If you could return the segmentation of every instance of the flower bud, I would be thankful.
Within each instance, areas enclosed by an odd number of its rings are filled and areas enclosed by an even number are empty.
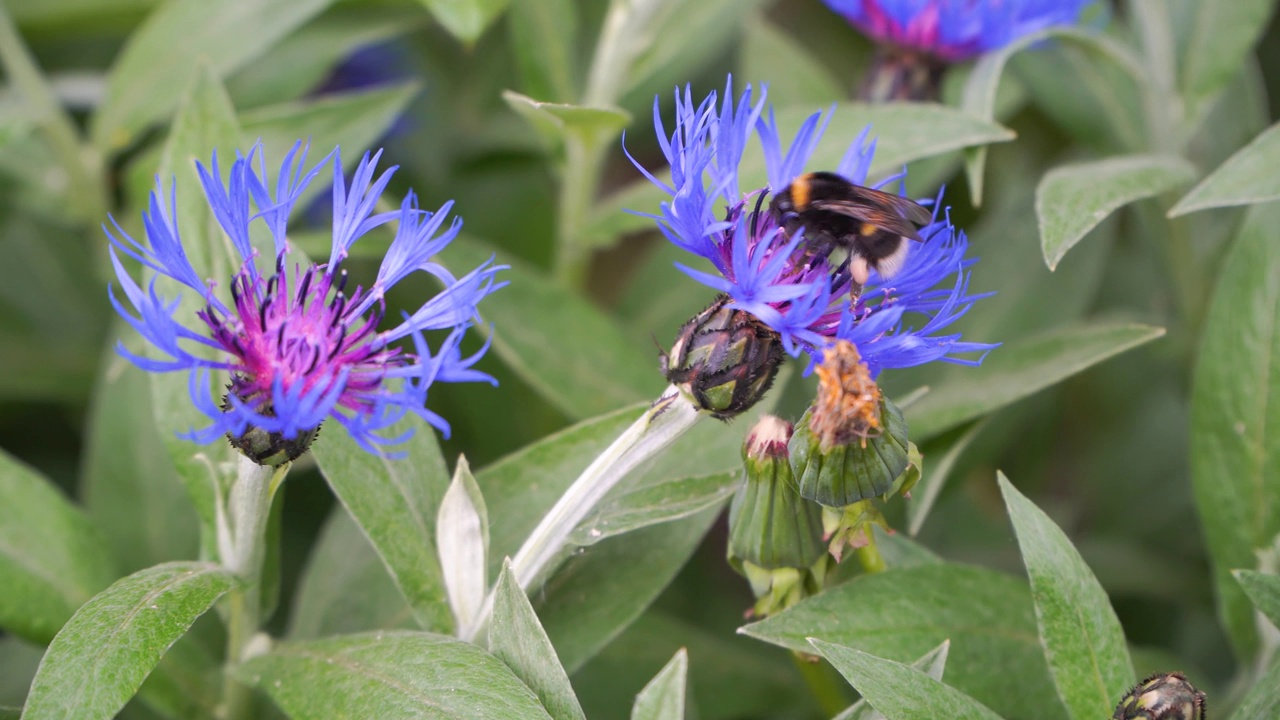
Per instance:
[[[699,408],[722,420],[730,419],[754,406],[769,389],[784,357],[779,334],[749,313],[728,307],[730,297],[722,296],[682,326],[670,352],[662,354],[660,364],[664,376],[691,396]]]
[[[1171,672],[1153,675],[1141,682],[1123,697],[1113,713],[1112,720],[1205,720],[1206,695],[1191,685],[1183,673]]]
[[[296,459],[305,453],[319,433],[320,426],[298,433],[294,438],[286,438],[282,433],[268,431],[262,428],[250,425],[238,436],[229,431],[226,436],[233,447],[254,462],[261,466],[277,467]],[[224,410],[231,408],[229,400],[224,402]]]
[[[942,76],[947,63],[926,53],[886,44],[880,44],[858,90],[858,99],[866,102],[879,103],[900,101],[921,102],[937,102],[939,95]]]
[[[319,428],[303,433],[292,439],[287,439],[279,432],[269,432],[257,427],[249,427],[240,436],[227,435],[231,445],[258,465],[276,467],[295,460],[306,452],[318,434]]]
[[[819,379],[819,391],[814,403],[797,426],[789,446],[801,496],[829,507],[843,507],[863,500],[887,495],[893,488],[895,480],[909,467],[907,426],[900,410],[881,393],[852,343],[840,340],[827,350],[823,362],[815,369]]]
[[[791,424],[772,416],[763,416],[750,431],[743,452],[746,470],[745,481],[736,494],[730,507],[728,555],[731,564],[745,562],[765,570],[785,568],[807,568],[821,558],[824,552],[821,505],[802,499],[795,488],[787,448],[792,430]]]

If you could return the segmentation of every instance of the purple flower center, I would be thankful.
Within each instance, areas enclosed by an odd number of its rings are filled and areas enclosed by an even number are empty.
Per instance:
[[[267,279],[253,272],[247,261],[232,280],[233,313],[224,313],[211,303],[198,315],[210,328],[212,339],[231,355],[231,393],[255,412],[271,416],[273,386],[278,384],[290,395],[326,394],[345,380],[337,405],[360,413],[374,409],[373,399],[389,369],[409,365],[414,356],[402,354],[401,349],[388,347],[375,331],[385,312],[383,302],[376,303],[363,317],[357,313],[364,291],[358,287],[349,299],[344,292],[348,273],[328,274],[323,265],[294,270],[294,290],[284,266],[285,254],[277,257],[276,273]]]

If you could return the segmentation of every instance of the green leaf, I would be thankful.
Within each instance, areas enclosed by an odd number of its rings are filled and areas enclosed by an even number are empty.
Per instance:
[[[21,708],[4,707],[0,705],[0,720],[20,720]]]
[[[1228,85],[1266,28],[1274,5],[1273,0],[1238,0],[1224,5],[1212,0],[1197,0],[1195,19],[1190,25],[1190,34],[1183,53],[1179,85],[1188,110],[1187,117],[1196,118],[1202,107]]]
[[[906,504],[909,534],[913,536],[917,535],[959,459],[986,424],[978,421],[947,441],[939,441],[935,454],[933,445],[927,449],[926,457],[930,459],[926,464],[921,479],[911,491],[911,501]]]
[[[310,140],[313,148],[323,153],[336,146],[346,148],[348,153],[362,152],[380,138],[400,116],[422,86],[415,80],[386,85],[373,89],[326,95],[319,98],[295,101],[260,108],[244,113],[241,118],[246,138],[261,139],[266,157],[280,161],[297,140]],[[317,181],[311,185],[316,189],[308,197],[325,190],[324,183]]]
[[[863,576],[830,589],[772,617],[740,628],[739,633],[801,652],[812,651],[808,639],[813,637],[888,658],[914,660],[949,638],[952,642],[947,668],[950,685],[988,705],[1006,717],[1065,718],[1062,706],[1057,702],[1038,637],[1030,593],[1024,581],[986,569],[953,564],[927,564]],[[1001,667],[1001,672],[989,672],[991,667]]]
[[[578,66],[578,12],[573,0],[522,0],[509,7],[507,18],[512,50],[521,79],[521,88],[525,95],[560,103],[571,103],[579,98],[579,81],[576,70]]]
[[[242,144],[240,126],[230,99],[211,65],[203,63],[196,67],[175,114],[171,131],[163,147],[156,173],[166,194],[172,182],[177,182],[177,222],[183,236],[183,248],[198,276],[221,278],[238,268],[242,260],[224,239],[224,232],[209,208],[195,163],[199,161],[207,166],[215,149],[224,160],[233,156]],[[182,288],[174,281],[169,281],[169,287]],[[204,308],[203,302],[197,298],[196,308]]]
[[[91,405],[81,472],[81,492],[87,514],[101,530],[125,573],[167,561],[196,556],[199,540],[199,522],[188,494],[177,476],[154,420],[149,374],[132,366],[112,348],[107,348]],[[117,321],[111,327],[125,329],[124,321]]]
[[[737,470],[692,478],[672,477],[661,482],[630,490],[602,503],[593,514],[584,521],[571,537],[572,541],[581,546],[588,546],[609,538],[646,527],[686,517],[726,502],[735,492],[741,481],[741,473]]]
[[[691,664],[697,668],[688,681],[688,695],[698,703],[702,720],[726,720],[750,718],[819,718],[818,707],[787,651],[763,652],[756,641],[714,628],[679,619],[656,608],[647,611],[572,677],[580,700],[589,718],[627,719],[630,710],[618,699],[632,696],[657,674],[679,648],[687,648]],[[708,591],[715,587],[718,595],[721,578],[706,578]],[[743,605],[747,600],[734,600]]]
[[[232,572],[210,563],[176,562],[148,568],[121,579],[80,608],[52,642],[33,681],[23,716],[24,720],[113,717],[133,695],[170,646],[186,633],[190,626],[237,582]]]
[[[489,542],[488,518],[483,497],[464,456],[460,456],[451,482],[440,504],[437,520],[437,539],[440,564],[456,627],[462,629],[468,628],[478,615],[484,603],[488,586],[486,566]]]
[[[1085,148],[1101,155],[1130,152],[1151,146],[1145,125],[1143,87],[1146,81],[1135,76],[1120,66],[1081,46],[1051,42],[1032,51],[1019,53],[1009,61],[1014,72],[1005,74],[999,86],[999,94],[1003,96],[1016,89],[1029,98],[1036,109]],[[1011,117],[1012,113],[998,101],[995,118]]]
[[[355,717],[388,720],[466,718],[470,720],[546,720],[550,718],[536,697],[502,662],[473,645],[444,636],[420,632],[390,631],[279,644],[268,653],[243,663],[236,672],[241,679],[267,693],[288,716],[297,720]]]
[[[1280,576],[1245,570],[1237,570],[1233,574],[1240,585],[1258,610],[1270,620],[1273,625],[1280,628]]]
[[[419,0],[450,33],[467,45],[473,45],[488,26],[507,6],[509,0]]]
[[[632,709],[631,720],[682,720],[685,716],[688,661],[687,651],[681,647],[667,665],[638,694]]]
[[[139,133],[178,106],[183,89],[200,66],[208,63],[215,77],[222,77],[247,65],[294,30],[326,8],[333,0],[229,0],[213,3],[197,0],[178,0],[160,4],[131,36],[117,57],[110,72],[102,105],[94,117],[93,138],[98,148],[106,153],[134,144]]]
[[[920,443],[944,431],[989,413],[1055,384],[1102,361],[1164,335],[1164,328],[1131,323],[1096,322],[1091,324],[1062,327],[1046,333],[1012,342],[994,350],[979,368],[968,368],[962,379],[934,388],[905,411],[912,441]]]
[[[1190,450],[1193,487],[1213,565],[1221,615],[1240,657],[1252,657],[1257,644],[1252,607],[1230,573],[1234,568],[1256,568],[1255,549],[1269,547],[1280,530],[1280,406],[1274,389],[1280,381],[1280,248],[1275,241],[1274,229],[1280,225],[1280,205],[1264,205],[1251,208],[1221,271],[1208,312],[1193,381]]]
[[[1145,71],[1139,59],[1126,47],[1099,34],[1064,25],[1024,36],[997,51],[985,54],[976,62],[964,90],[961,107],[973,117],[989,120],[995,119],[997,92],[1006,64],[1013,55],[1030,46],[1049,39],[1072,43],[1100,58],[1105,58],[1137,79],[1145,78]],[[972,202],[976,206],[982,205],[983,181],[987,151],[985,147],[977,147],[966,152],[966,176],[970,185]]]
[[[888,567],[893,568],[902,568],[926,564],[933,564],[942,563],[943,559],[931,550],[917,541],[907,537],[900,533],[889,534],[881,528],[876,527],[873,531],[875,535],[875,541]]]
[[[332,8],[271,47],[258,61],[226,78],[226,87],[239,108],[258,107],[296,99],[317,89],[343,61],[362,48],[379,45],[390,39],[420,31],[430,21],[419,10],[407,4],[392,7],[360,6]]]
[[[1265,130],[1246,146],[1235,153],[1184,196],[1168,213],[1169,218],[1206,209],[1269,202],[1280,198],[1280,177],[1274,170],[1280,162],[1280,122]]]
[[[949,653],[950,641],[944,642],[911,664],[911,668],[924,674],[936,681],[942,680],[946,662]],[[873,708],[864,697],[832,720],[885,720],[884,715]],[[853,652],[845,648],[841,648],[842,653]],[[829,656],[828,660],[834,664],[836,662]]]
[[[207,622],[187,633],[168,649],[138,691],[136,700],[166,717],[175,718],[215,718],[221,701],[224,668],[221,659],[206,647],[206,639],[200,636],[211,634],[201,631],[214,628],[218,623],[210,617]],[[125,710],[119,717],[126,717],[129,706]]]
[[[334,493],[364,532],[412,609],[416,620],[422,628],[450,631],[453,625],[436,548],[436,517],[440,502],[448,486],[449,475],[435,437],[435,430],[417,416],[410,414],[388,433],[393,437],[412,428],[412,438],[395,450],[406,454],[401,460],[378,457],[361,448],[344,429],[336,427],[320,436],[312,449],[321,471]]]
[[[1142,155],[1110,158],[1058,167],[1045,174],[1037,188],[1036,209],[1039,220],[1041,243],[1046,265],[1053,270],[1068,250],[1117,209],[1134,201],[1158,195],[1191,181],[1195,175],[1194,168],[1185,160],[1176,156]]]
[[[624,111],[612,108],[546,102],[542,102],[507,89],[502,94],[504,101],[518,114],[529,122],[543,137],[550,146],[557,147],[563,142],[565,135],[574,135],[588,145],[597,145],[613,138],[630,123],[630,115]]]
[[[0,452],[0,555],[0,628],[33,642],[46,643],[85,601],[113,580],[115,561],[97,528],[45,478],[7,453]]]
[[[491,653],[506,664],[537,696],[554,720],[586,720],[568,677],[527,596],[512,577],[508,559],[496,584],[493,614],[489,627],[489,648]]]
[[[1269,670],[1261,677],[1257,681],[1249,691],[1231,716],[1229,720],[1254,720],[1262,718],[1269,718],[1280,717],[1280,692],[1275,691],[1280,685],[1280,663],[1273,662]]]
[[[7,635],[0,639],[0,704],[16,706],[22,705],[46,648],[43,644],[38,645],[27,642],[13,635]]]
[[[483,318],[493,326],[493,349],[511,369],[556,407],[573,419],[585,418],[658,395],[665,383],[657,367],[656,350],[649,354],[626,337],[613,321],[579,296],[559,286],[523,263],[501,254],[498,262],[512,266],[499,276],[511,284],[486,299]],[[495,249],[479,241],[463,237],[454,242],[444,254],[445,263],[453,267],[473,267],[493,256]],[[538,313],[529,312],[529,308],[540,308]]]
[[[273,186],[279,163],[297,140],[311,141],[312,152],[326,153],[334,147],[347,148],[349,157],[373,145],[396,121],[421,87],[416,81],[385,85],[374,89],[331,94],[318,98],[293,101],[254,109],[241,116],[244,138],[262,141],[264,155],[267,159],[267,182]],[[145,193],[152,179],[154,164],[146,153],[130,166],[129,186]],[[219,143],[206,142],[207,148],[197,147],[190,151],[191,158],[207,163],[212,147],[245,146],[238,128],[234,137],[227,136]],[[327,190],[326,184],[318,179],[303,190],[294,206],[305,207],[309,201]],[[389,243],[389,239],[379,249],[374,242],[356,244],[354,255],[375,255],[380,259]],[[203,202],[198,184],[191,191],[179,190],[179,201],[191,194],[191,200]],[[321,241],[326,257],[331,243],[331,233],[323,233]],[[309,250],[315,246],[305,241],[294,245]],[[306,238],[317,233],[297,232],[295,237]]]
[[[568,560],[547,582],[537,600],[538,614],[567,671],[573,673],[623,631],[650,606],[686,563],[719,515],[719,508],[712,508],[683,519],[642,529],[598,543]]]
[[[182,235],[184,249],[198,277],[225,278],[241,261],[233,252],[205,199],[195,165],[197,158],[207,164],[215,148],[224,159],[241,145],[238,121],[225,91],[209,65],[201,63],[179,107],[169,136],[163,148],[155,170],[165,194],[176,183],[176,221]],[[232,459],[233,452],[225,441],[202,447],[177,435],[207,426],[210,421],[191,401],[188,377],[185,373],[150,373],[151,397],[156,429],[197,511],[203,557],[212,557],[216,499],[227,477],[217,469]],[[192,317],[205,306],[202,298],[169,277],[156,276],[156,287],[163,298],[180,298],[178,317]],[[149,346],[135,350],[144,353],[157,352]],[[195,352],[211,353],[206,347]],[[143,278],[155,276],[148,270]]]
[[[1041,638],[1058,693],[1074,720],[1092,720],[1106,716],[1114,707],[1114,700],[1135,683],[1132,664],[1125,642],[1123,630],[1104,590],[1067,537],[1055,523],[1012,485],[1002,473],[998,473],[998,482],[1016,533],[1029,578]]]
[[[382,629],[409,629],[413,624],[413,617],[408,605],[360,528],[343,508],[334,508],[321,530],[303,571],[290,620],[289,638],[297,640]]]
[[[658,0],[644,3],[626,3],[633,7],[632,16],[619,34],[632,43],[625,49],[633,54],[633,62],[621,72],[617,80],[624,98],[622,105],[650,109],[655,93],[668,94],[675,85],[683,86],[698,68],[705,67],[728,49],[740,32],[740,19],[766,3],[762,0]],[[636,23],[634,17],[647,12],[656,16]]]
[[[747,16],[739,56],[739,76],[750,79],[752,83],[768,87],[770,104],[781,106],[810,104],[817,108],[828,104],[833,100],[847,95],[847,91],[823,64],[813,55],[802,41],[788,34],[761,14],[754,13]]]
[[[157,0],[6,0],[6,8],[20,24],[36,26],[93,27],[92,23],[99,23],[105,20],[118,20],[122,18],[136,20],[139,15],[157,5]]]
[[[892,103],[877,105],[838,102],[826,131],[816,147],[808,168],[835,167],[858,134],[869,124],[872,128],[869,136],[877,139],[876,151],[869,176],[872,180],[898,172],[908,162],[968,147],[1012,140],[1015,134],[995,123],[946,106],[920,103]],[[660,203],[670,197],[653,183],[643,179],[602,200],[586,232],[596,244],[605,245],[625,233],[653,227],[653,219],[633,215],[627,211],[656,212]],[[745,189],[762,187],[767,183],[764,160],[757,143],[749,143],[740,166],[740,186]],[[816,110],[810,103],[799,106],[776,108],[780,136],[785,139],[792,137],[803,121]],[[659,180],[669,179],[669,171],[652,168]],[[636,131],[645,134],[653,131],[643,127]]]
[[[848,681],[881,713],[889,720],[915,720],[919,718],[945,718],[957,720],[1000,720],[1000,716],[977,700],[913,667],[886,659],[855,649],[812,639],[812,646],[835,666]]]

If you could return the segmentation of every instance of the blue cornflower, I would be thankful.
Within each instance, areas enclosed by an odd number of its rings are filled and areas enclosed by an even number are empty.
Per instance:
[[[863,33],[878,42],[918,51],[948,62],[960,62],[1002,47],[1021,37],[1050,27],[1076,23],[1083,8],[1095,0],[823,0],[829,7],[842,15]]]
[[[248,437],[270,437],[273,445],[306,438],[286,460],[301,454],[325,418],[334,418],[366,450],[380,454],[379,445],[404,441],[407,436],[388,438],[378,434],[412,411],[448,436],[449,424],[424,406],[432,382],[496,381],[472,367],[488,347],[465,359],[458,348],[484,297],[503,285],[493,277],[503,267],[488,262],[458,278],[431,259],[459,234],[461,219],[446,222],[451,201],[435,212],[420,210],[410,191],[397,211],[373,212],[396,167],[374,176],[381,152],[363,155],[348,185],[337,149],[306,170],[307,148],[297,142],[283,161],[275,188],[268,187],[259,145],[235,159],[225,184],[216,152],[209,167],[196,163],[207,203],[242,261],[223,298],[215,294],[216,283],[200,278],[187,257],[175,220],[176,189],[171,187],[166,200],[159,178],[142,218],[148,244],[133,239],[112,218],[112,228],[104,227],[117,277],[132,312],[110,291],[112,305],[157,352],[146,358],[119,345],[118,352],[141,368],[153,372],[188,371],[191,399],[212,423],[187,435],[199,444],[226,434],[239,449],[262,463],[280,448],[248,448]],[[333,242],[327,263],[301,265],[289,263],[288,218],[302,192],[331,159],[333,164]],[[396,220],[396,233],[371,287],[349,290],[347,274],[341,266],[353,244],[372,229]],[[427,272],[445,284],[442,291],[394,327],[379,332],[388,289],[417,270]],[[179,317],[179,301],[158,294],[154,277],[145,292],[122,265],[120,253],[196,292],[205,306],[191,317]],[[249,234],[255,221],[266,227],[274,243],[273,272],[263,275]],[[210,396],[210,376],[214,371],[228,373],[230,381],[222,404]],[[433,356],[423,333],[432,330],[450,331]]]
[[[665,236],[677,246],[711,262],[715,274],[677,264],[684,273],[728,296],[728,308],[748,312],[778,335],[786,351],[794,357],[806,352],[816,361],[836,339],[855,342],[873,377],[883,369],[909,367],[935,360],[976,365],[994,345],[960,341],[960,335],[941,333],[983,296],[968,293],[967,237],[952,226],[946,212],[939,213],[941,195],[933,201],[933,221],[918,231],[923,242],[911,243],[904,261],[888,282],[872,269],[866,285],[859,285],[850,273],[848,261],[806,249],[802,230],[789,236],[768,208],[767,196],[789,186],[804,170],[830,118],[820,111],[807,118],[784,153],[772,109],[767,110],[764,91],[756,101],[750,86],[735,100],[730,79],[721,102],[714,92],[695,107],[689,89],[676,93],[676,129],[668,136],[655,100],[654,119],[660,146],[672,170],[669,184],[633,161],[641,172],[670,196],[652,216]],[[866,127],[856,138],[834,171],[855,184],[864,184],[876,147]],[[746,142],[754,132],[762,146],[769,186],[744,192],[739,188],[739,167]],[[904,179],[905,172],[885,182]],[[918,318],[919,328],[906,323]]]

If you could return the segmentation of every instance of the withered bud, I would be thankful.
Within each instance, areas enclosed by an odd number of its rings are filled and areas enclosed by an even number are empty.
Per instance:
[[[883,397],[868,368],[862,362],[856,346],[847,340],[838,340],[824,351],[823,361],[815,369],[819,382],[819,389],[812,410],[810,429],[819,440],[821,452],[828,453],[835,447],[849,445],[859,439],[864,448],[868,439],[878,437],[884,430],[880,412]]]

